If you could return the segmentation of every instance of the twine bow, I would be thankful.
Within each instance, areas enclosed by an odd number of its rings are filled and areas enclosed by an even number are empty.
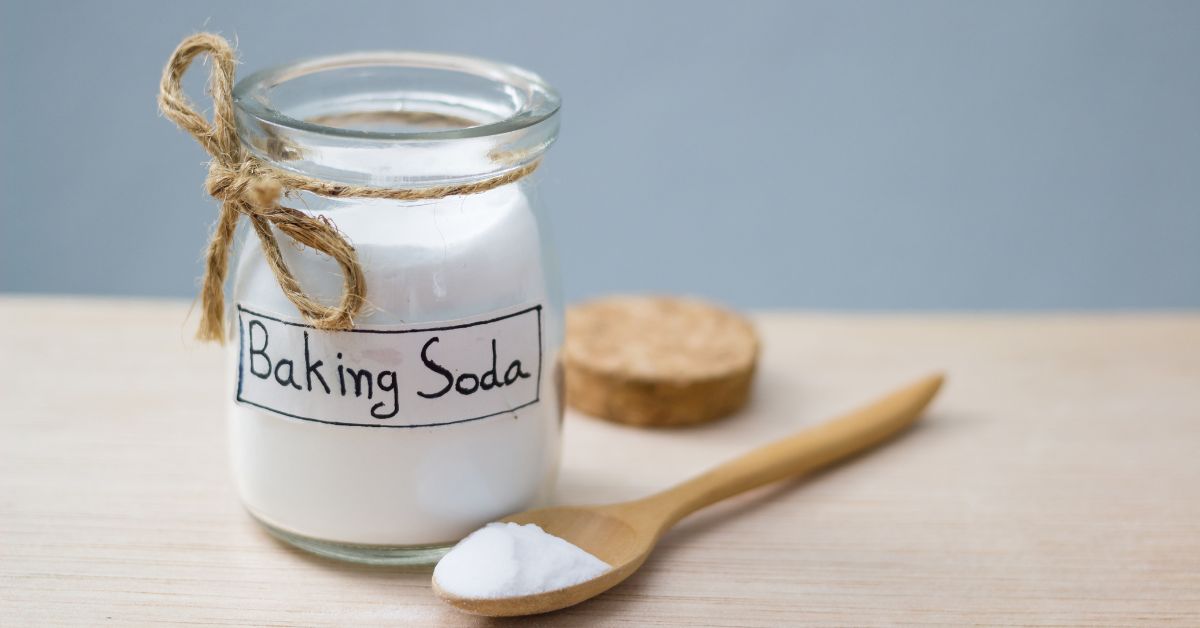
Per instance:
[[[168,118],[195,138],[212,157],[206,182],[207,193],[221,201],[220,214],[205,253],[206,265],[201,293],[202,315],[197,337],[205,341],[224,341],[224,285],[228,270],[229,255],[239,219],[246,215],[261,243],[264,256],[284,293],[308,322],[318,329],[341,330],[352,328],[354,316],[362,309],[367,294],[364,274],[353,246],[328,222],[280,204],[281,197],[288,191],[301,190],[332,198],[370,198],[409,201],[479,193],[517,181],[538,168],[537,160],[496,176],[473,183],[419,188],[382,188],[341,184],[299,175],[273,167],[248,153],[238,137],[232,96],[237,62],[232,46],[222,37],[209,33],[199,33],[185,38],[170,57],[163,73],[158,100],[160,110]],[[285,263],[273,227],[300,244],[329,256],[340,266],[343,277],[343,291],[337,306],[327,306],[308,295]],[[181,79],[196,57],[206,53],[212,61],[208,90],[214,102],[212,123],[196,110],[182,90]]]

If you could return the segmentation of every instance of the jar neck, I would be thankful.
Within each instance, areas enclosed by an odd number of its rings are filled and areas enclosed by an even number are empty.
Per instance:
[[[521,168],[540,158],[556,138],[559,123],[557,94],[537,76],[514,67],[473,58],[419,53],[365,53],[315,59],[257,73],[239,82],[234,94],[239,135],[248,152],[276,167],[312,177],[346,184],[407,188],[466,183],[492,178]]]

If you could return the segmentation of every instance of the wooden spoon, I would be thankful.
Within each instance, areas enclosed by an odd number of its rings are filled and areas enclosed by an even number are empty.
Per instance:
[[[435,579],[432,587],[444,601],[468,613],[493,617],[537,614],[562,609],[594,597],[625,580],[642,565],[661,536],[683,517],[715,502],[764,485],[823,467],[881,443],[913,423],[937,393],[944,378],[934,374],[856,411],[758,449],[670,489],[636,501],[600,506],[569,506],[541,509],[515,514],[501,521],[538,525],[547,532],[571,542],[611,565],[612,569],[591,580],[565,588],[526,596],[486,599],[456,597],[439,588]]]

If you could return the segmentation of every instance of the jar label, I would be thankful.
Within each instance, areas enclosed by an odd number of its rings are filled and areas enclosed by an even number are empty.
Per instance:
[[[358,327],[348,331],[321,331],[305,323],[257,312],[239,304],[237,310],[239,352],[236,401],[292,418],[335,425],[402,428],[433,427],[478,420],[517,410],[539,402],[542,361],[542,305],[522,306],[461,320],[419,325]]]

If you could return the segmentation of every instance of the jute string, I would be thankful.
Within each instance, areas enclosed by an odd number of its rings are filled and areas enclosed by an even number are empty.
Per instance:
[[[414,188],[383,188],[342,184],[300,175],[276,168],[247,153],[236,132],[233,90],[237,62],[233,48],[226,39],[212,33],[201,33],[185,38],[171,56],[163,72],[158,99],[159,108],[164,115],[193,136],[212,157],[206,182],[207,192],[221,202],[220,214],[205,253],[206,266],[200,295],[202,315],[197,336],[201,340],[222,342],[225,337],[224,286],[229,264],[229,256],[239,219],[245,215],[261,242],[263,253],[283,292],[311,325],[324,330],[344,330],[352,327],[354,318],[365,305],[367,288],[355,249],[330,223],[279,203],[284,193],[304,191],[330,198],[360,198],[414,201],[480,193],[518,181],[538,168],[536,161],[494,177],[467,184]],[[333,258],[343,274],[343,290],[337,306],[326,305],[309,296],[285,263],[273,227],[296,242]],[[208,90],[213,100],[212,122],[199,113],[182,90],[182,78],[195,58],[207,54],[211,61]]]

